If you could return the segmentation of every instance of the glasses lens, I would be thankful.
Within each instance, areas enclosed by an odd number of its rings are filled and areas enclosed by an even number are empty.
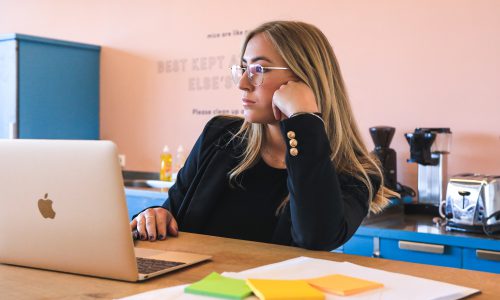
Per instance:
[[[231,66],[231,71],[232,79],[235,85],[238,85],[244,72],[244,69],[240,66],[236,65],[232,65],[234,66]]]
[[[263,80],[264,73],[264,69],[261,65],[257,64],[251,64],[248,66],[249,74],[249,78],[251,82],[254,86],[258,86],[262,84]]]
[[[261,65],[257,64],[251,64],[246,67],[242,67],[238,65],[235,65],[231,66],[231,73],[233,81],[236,85],[238,85],[246,69],[249,81],[255,86],[258,86],[262,84],[263,80],[264,73],[264,69]]]

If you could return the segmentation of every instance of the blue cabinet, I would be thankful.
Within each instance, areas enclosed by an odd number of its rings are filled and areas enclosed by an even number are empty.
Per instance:
[[[500,249],[497,251],[473,248],[465,248],[463,252],[463,268],[467,269],[490,272],[500,273]]]
[[[401,240],[382,238],[380,240],[380,257],[383,258],[419,263],[450,267],[461,268],[462,266],[462,248],[441,244],[425,243]]]
[[[369,236],[358,235],[354,235],[348,242],[343,245],[343,252],[345,253],[357,255],[365,256],[369,257],[374,256],[374,246],[373,237]]]
[[[128,211],[129,213],[129,220],[134,215],[138,213],[148,207],[153,206],[158,206],[163,204],[167,200],[168,196],[167,192],[150,191],[148,190],[134,189],[126,188],[125,191]]]
[[[498,273],[500,274],[500,240],[477,234],[472,234],[452,232],[448,232],[441,227],[437,226],[426,216],[418,217],[392,216],[382,218],[377,222],[372,222],[362,225],[355,234],[342,248],[343,253],[420,263]]]
[[[0,138],[32,138],[55,139],[99,139],[99,70],[100,50],[99,46],[64,41],[17,34],[0,35]]]

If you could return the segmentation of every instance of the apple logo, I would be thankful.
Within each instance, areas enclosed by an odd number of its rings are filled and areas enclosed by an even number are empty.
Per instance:
[[[54,219],[56,214],[57,213],[53,210],[52,205],[53,201],[49,199],[48,198],[48,193],[46,193],[43,199],[39,199],[38,202],[38,207],[40,212],[44,218],[49,218]]]

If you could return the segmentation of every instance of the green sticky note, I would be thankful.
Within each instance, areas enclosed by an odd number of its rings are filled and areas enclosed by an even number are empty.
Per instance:
[[[201,280],[190,285],[186,287],[184,291],[188,293],[209,296],[222,298],[229,299],[243,299],[248,296],[252,294],[251,288],[249,288],[244,280],[230,278],[222,276],[215,272],[213,272]]]

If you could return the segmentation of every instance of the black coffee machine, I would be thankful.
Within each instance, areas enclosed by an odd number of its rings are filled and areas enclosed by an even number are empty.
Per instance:
[[[405,205],[405,213],[431,214],[437,216],[439,213],[438,209],[441,202],[445,200],[447,180],[447,157],[450,152],[451,140],[451,133],[450,128],[416,128],[414,132],[404,134],[410,146],[410,157],[407,161],[410,163],[418,163],[418,202],[411,205]]]
[[[390,144],[395,133],[395,128],[386,126],[376,126],[369,129],[371,136],[375,146],[373,152],[379,159],[381,163],[383,170],[384,174],[385,186],[393,191],[397,191],[397,158],[395,150],[389,147]]]

